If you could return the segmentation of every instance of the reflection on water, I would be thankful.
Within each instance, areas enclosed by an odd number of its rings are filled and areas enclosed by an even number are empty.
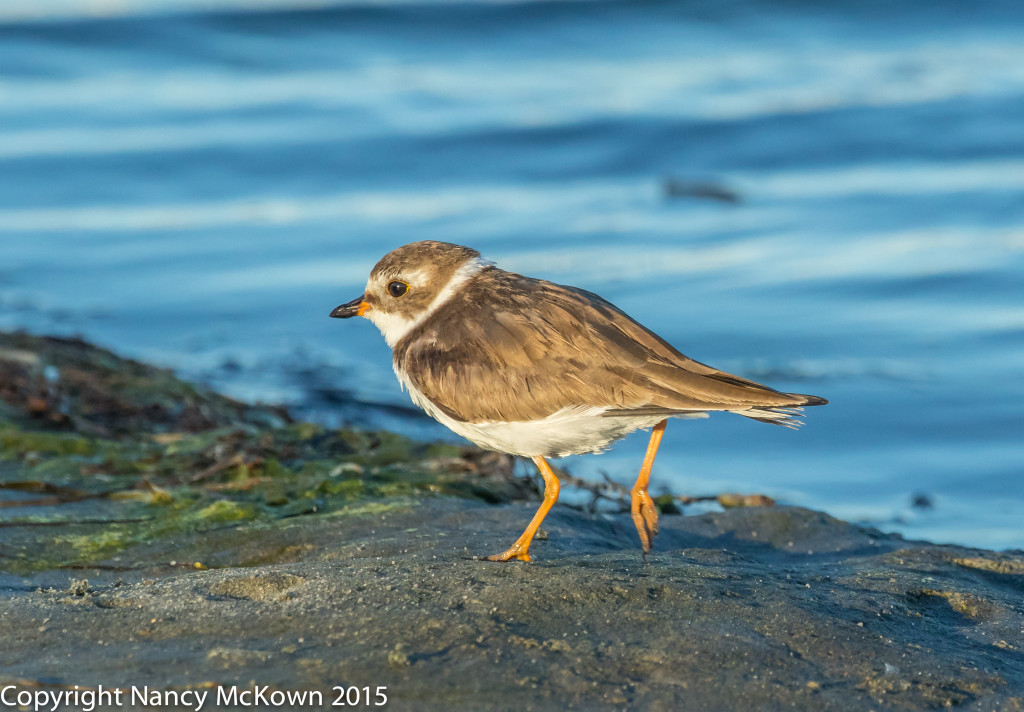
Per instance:
[[[310,417],[398,427],[423,437],[449,437],[438,425],[406,415],[340,410],[331,393],[347,390],[368,401],[407,404],[391,372],[389,351],[370,323],[327,320],[329,308],[358,294],[370,268],[385,251],[411,240],[438,239],[473,245],[508,269],[585,287],[604,295],[697,359],[791,390],[823,394],[833,403],[810,412],[799,434],[725,416],[670,425],[654,479],[687,493],[752,490],[921,537],[999,547],[1024,547],[1024,300],[1024,44],[1024,13],[1014,1],[975,3],[968,18],[956,3],[847,4],[687,3],[337,3],[302,11],[294,3],[164,0],[156,3],[41,0],[0,7],[0,327],[85,335],[129,354],[166,363],[245,397],[290,401]],[[637,435],[605,455],[567,460],[576,474],[631,479],[645,444]],[[736,203],[674,195],[668,181],[736,194]],[[918,493],[935,502],[933,510],[910,506]]]

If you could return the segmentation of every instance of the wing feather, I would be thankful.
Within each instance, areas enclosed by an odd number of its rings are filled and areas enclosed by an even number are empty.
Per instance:
[[[423,395],[450,417],[466,422],[514,422],[540,419],[574,405],[606,408],[610,415],[640,410],[670,414],[716,410],[760,410],[818,404],[822,398],[783,393],[690,359],[608,302],[592,293],[490,268],[465,284],[452,300],[394,346],[395,365]]]

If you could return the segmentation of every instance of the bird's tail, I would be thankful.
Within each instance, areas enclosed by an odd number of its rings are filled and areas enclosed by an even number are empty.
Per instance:
[[[779,425],[793,429],[800,427],[803,423],[802,419],[804,406],[813,406],[824,405],[828,403],[826,399],[811,395],[786,393],[795,400],[791,405],[779,406],[753,406],[741,409],[731,409],[727,411],[762,422]]]

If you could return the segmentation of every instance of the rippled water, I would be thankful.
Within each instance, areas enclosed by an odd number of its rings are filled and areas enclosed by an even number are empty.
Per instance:
[[[1024,32],[1024,11],[1017,2],[812,3],[808,2],[336,3],[298,11],[294,3],[38,0],[0,5],[0,328],[82,334],[125,353],[173,366],[245,397],[292,401],[307,416],[393,426],[429,438],[446,432],[397,408],[391,414],[340,409],[339,392],[400,407],[409,403],[392,376],[389,352],[372,324],[327,320],[330,308],[359,294],[371,265],[387,250],[414,239],[441,239],[475,246],[504,267],[598,291],[695,358],[787,389],[825,395],[833,404],[812,411],[798,434],[730,416],[670,424],[654,479],[684,492],[755,491],[917,537],[999,547],[1024,547]],[[576,474],[632,480],[645,443],[637,434],[607,454],[566,460]],[[738,203],[666,194],[666,181],[706,182],[738,197]],[[933,509],[910,508],[915,494],[928,495]]]

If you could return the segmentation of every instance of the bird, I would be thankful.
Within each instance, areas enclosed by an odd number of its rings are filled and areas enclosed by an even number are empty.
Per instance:
[[[484,449],[532,458],[544,481],[543,501],[524,532],[505,552],[481,558],[491,561],[531,561],[530,544],[559,495],[560,483],[547,459],[601,451],[637,429],[652,429],[647,450],[631,495],[630,513],[646,558],[658,529],[658,510],[648,490],[651,470],[669,418],[701,418],[712,412],[729,412],[758,421],[795,428],[805,406],[825,405],[828,401],[818,396],[782,392],[693,360],[603,298],[592,292],[502,270],[473,248],[437,241],[416,241],[390,251],[372,269],[363,294],[329,312],[332,318],[365,317],[377,326],[392,351],[394,373],[415,404],[446,427]]]

